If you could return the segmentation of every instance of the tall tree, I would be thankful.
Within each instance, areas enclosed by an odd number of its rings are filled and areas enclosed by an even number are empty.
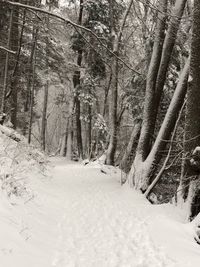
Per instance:
[[[110,122],[111,126],[111,130],[109,143],[106,155],[106,164],[110,165],[114,165],[115,159],[115,154],[117,146],[118,121],[118,98],[119,76],[119,65],[118,58],[120,51],[121,44],[124,28],[130,11],[134,0],[130,0],[127,7],[118,32],[116,32],[114,25],[111,25],[111,35],[113,39],[112,46],[114,54],[118,57],[113,57],[112,68],[112,75],[113,73],[112,79],[111,90],[112,88],[111,109],[111,120]],[[110,4],[111,16],[111,20],[114,24],[114,1],[111,1]]]
[[[163,43],[163,36],[165,28],[163,22],[163,18],[165,22],[167,1],[160,1],[159,4],[159,16],[157,22],[157,28],[153,50],[151,61],[147,78],[146,90],[144,107],[142,128],[135,159],[129,176],[133,183],[135,183],[137,188],[146,191],[151,180],[153,174],[152,170],[156,171],[156,163],[158,163],[155,156],[161,148],[164,148],[164,143],[159,141],[159,135],[164,131],[165,140],[169,140],[173,127],[165,128],[165,120],[167,120],[168,115],[167,113],[165,119],[156,139],[155,144],[153,144],[153,135],[154,135],[156,119],[158,114],[158,108],[160,104],[161,97],[166,80],[166,74],[169,67],[171,57],[180,23],[181,17],[182,17],[186,1],[184,0],[177,0],[173,9],[172,15],[170,19],[167,32]],[[185,68],[182,75],[180,78],[181,84],[179,82],[177,86],[183,93],[187,82],[187,76],[188,72]],[[177,105],[175,109],[178,113],[182,105]],[[155,153],[155,148],[159,142],[160,145],[156,148],[159,150]],[[174,126],[175,123],[173,119],[170,124]],[[146,174],[143,175],[144,169]]]
[[[154,107],[156,98],[155,95],[155,91],[156,81],[158,76],[158,72],[160,65],[162,55],[164,38],[165,38],[166,18],[167,5],[168,1],[166,0],[160,0],[158,5],[158,9],[162,12],[158,14],[154,43],[153,50],[149,67],[146,82],[145,102],[144,104],[143,119],[141,132],[136,155],[137,157],[141,157],[141,160],[145,160],[148,155],[150,151],[151,142],[154,131]]]
[[[1,112],[5,112],[6,110],[6,96],[8,84],[9,66],[9,53],[7,50],[5,60],[4,73],[3,84],[2,93]],[[11,9],[9,23],[8,29],[7,44],[7,49],[10,49],[11,43],[12,28],[13,22],[13,13],[14,13],[13,9]]]
[[[19,71],[20,61],[20,57],[22,46],[24,31],[26,20],[26,11],[22,12],[22,21],[21,32],[19,28],[20,16],[20,12],[18,8],[19,7],[16,7],[13,14],[13,22],[11,38],[11,49],[17,52],[16,53],[14,60],[15,61],[11,76],[10,89],[8,96],[8,97],[11,96],[11,121],[15,130],[17,127],[17,123],[18,103],[18,97],[20,89],[19,82],[19,78],[20,74]]]
[[[195,148],[200,146],[200,125],[199,121],[200,115],[200,92],[199,87],[200,81],[200,77],[199,73],[200,69],[200,10],[200,1],[196,0],[194,2],[193,25],[191,51],[190,77],[190,81],[187,96],[186,110],[185,123],[184,146],[184,170],[179,189],[181,193],[183,200],[189,202],[189,218],[192,219],[200,212],[200,204],[199,200],[200,188],[200,171],[199,166],[200,163],[199,152],[197,149],[194,153]]]
[[[76,126],[76,135],[78,152],[79,158],[83,158],[83,150],[82,135],[81,116],[81,105],[80,101],[79,96],[81,73],[80,69],[82,64],[83,56],[83,47],[81,47],[81,44],[78,44],[77,49],[77,65],[79,69],[75,71],[74,75],[73,76],[73,82],[75,90],[75,94],[74,101],[75,106]],[[78,24],[81,25],[82,25],[83,13],[83,0],[80,0],[79,3],[79,7]],[[79,34],[78,38],[80,42],[82,39],[82,38]]]

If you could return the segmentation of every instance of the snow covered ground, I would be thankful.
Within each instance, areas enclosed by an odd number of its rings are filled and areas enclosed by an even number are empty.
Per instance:
[[[182,212],[170,205],[152,206],[140,195],[132,190],[127,185],[121,186],[119,182],[121,173],[112,169],[106,173],[102,173],[99,165],[91,164],[86,166],[61,159],[53,159],[52,163],[56,166],[51,171],[50,177],[35,173],[31,175],[27,173],[26,186],[31,189],[32,195],[31,199],[23,198],[14,198],[8,199],[4,192],[0,193],[0,267],[134,267],[190,267],[200,267],[200,246],[193,241],[193,229],[192,224],[184,224]]]

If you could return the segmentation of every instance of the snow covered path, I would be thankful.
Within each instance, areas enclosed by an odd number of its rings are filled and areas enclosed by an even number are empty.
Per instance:
[[[172,262],[166,259],[162,252],[156,248],[150,239],[145,224],[137,213],[134,207],[136,203],[130,204],[130,198],[118,183],[108,175],[102,174],[97,175],[97,169],[76,164],[68,164],[64,166],[62,165],[56,167],[56,171],[57,181],[62,189],[64,194],[63,205],[63,215],[58,224],[58,233],[57,250],[55,254],[52,266],[59,267],[130,267],[145,267],[172,266]]]
[[[191,225],[182,223],[181,212],[169,205],[152,206],[141,196],[125,185],[121,186],[119,181],[120,173],[114,173],[114,169],[107,169],[107,174],[102,173],[99,165],[84,166],[80,164],[58,159],[53,159],[54,168],[51,174],[51,178],[31,175],[27,180],[27,187],[34,191],[34,198],[22,203],[14,198],[11,203],[0,193],[0,267],[7,267],[137,267],[200,267],[200,247],[194,242],[191,230]]]

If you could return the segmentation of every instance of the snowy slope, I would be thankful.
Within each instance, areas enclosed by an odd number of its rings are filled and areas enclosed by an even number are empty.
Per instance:
[[[78,163],[67,162],[59,159],[53,159],[55,167],[51,172],[51,177],[47,177],[35,172],[31,174],[27,171],[26,187],[31,189],[32,198],[28,199],[21,197],[8,199],[4,191],[0,192],[0,267],[7,267],[104,267],[180,267],[185,267],[189,266],[196,267],[200,266],[200,247],[194,243],[192,233],[192,225],[183,223],[183,213],[168,205],[153,206],[144,200],[142,196],[135,192],[127,186],[120,187],[119,179],[120,173],[111,171],[106,174],[101,172],[99,165],[90,165],[84,166]]]

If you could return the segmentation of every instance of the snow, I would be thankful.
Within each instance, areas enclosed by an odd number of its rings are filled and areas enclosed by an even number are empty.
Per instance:
[[[127,185],[120,186],[121,172],[113,167],[106,167],[98,163],[85,164],[71,162],[57,158],[51,158],[51,164],[50,171],[51,175],[43,175],[39,172],[26,170],[26,186],[32,193],[32,198],[28,199],[22,196],[18,197],[8,198],[4,190],[0,192],[0,266],[5,267],[104,267],[196,267],[200,265],[200,247],[193,240],[195,224],[187,224],[183,222],[184,212],[171,205],[150,205],[142,196]]]

